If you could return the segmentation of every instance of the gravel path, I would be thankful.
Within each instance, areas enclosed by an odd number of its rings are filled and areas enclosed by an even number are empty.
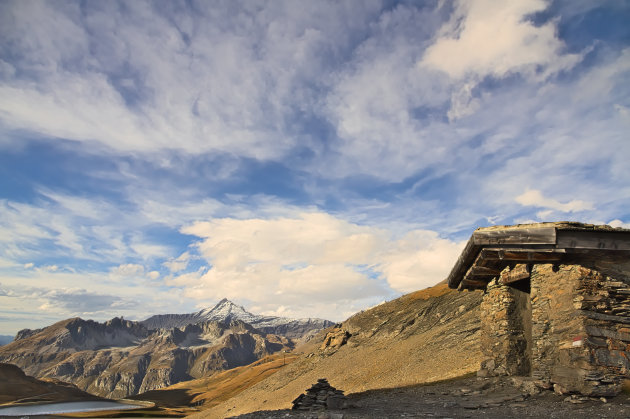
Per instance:
[[[238,419],[285,418],[340,419],[363,418],[479,418],[515,418],[528,417],[551,418],[630,418],[630,396],[623,394],[611,399],[581,397],[574,395],[559,395],[551,391],[543,391],[536,395],[534,391],[525,391],[516,387],[510,378],[481,379],[474,377],[470,377],[431,385],[424,385],[393,389],[372,391],[348,395],[350,408],[337,411],[311,412],[300,412],[289,410],[265,411],[238,416]]]

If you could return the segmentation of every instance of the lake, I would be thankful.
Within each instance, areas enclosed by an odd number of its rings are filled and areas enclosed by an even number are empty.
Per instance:
[[[104,401],[90,401],[62,402],[42,404],[22,405],[17,405],[5,407],[0,407],[0,417],[5,416],[51,415],[57,414],[98,411],[111,410],[128,410],[153,407],[154,403],[142,402],[123,402],[102,400]]]

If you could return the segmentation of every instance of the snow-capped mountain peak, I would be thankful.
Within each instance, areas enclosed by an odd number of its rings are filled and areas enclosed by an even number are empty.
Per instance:
[[[333,325],[331,321],[320,319],[295,319],[272,316],[267,316],[252,314],[242,307],[225,298],[212,307],[204,309],[195,313],[185,314],[173,314],[155,315],[141,322],[149,329],[162,329],[181,328],[191,324],[196,324],[210,321],[219,322],[229,322],[233,320],[240,320],[263,332],[283,335],[290,338],[298,338],[313,330],[319,330]]]
[[[235,319],[247,322],[259,317],[247,312],[244,307],[235,304],[231,301],[225,298],[218,303],[213,307],[201,310],[195,316],[201,320],[218,321],[229,321]]]

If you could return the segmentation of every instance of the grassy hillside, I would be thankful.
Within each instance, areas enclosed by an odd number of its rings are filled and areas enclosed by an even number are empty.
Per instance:
[[[184,406],[197,406],[201,409],[206,409],[222,403],[273,374],[285,366],[293,362],[299,357],[295,354],[288,353],[286,354],[274,354],[249,365],[232,369],[206,377],[173,385],[163,389],[155,390],[129,397],[129,399],[142,400],[155,402],[157,406],[167,408],[178,408]]]
[[[194,416],[198,418],[217,418],[259,410],[290,408],[292,400],[318,379],[324,377],[334,386],[348,393],[431,382],[468,374],[478,369],[481,356],[478,345],[479,321],[478,307],[481,296],[479,292],[459,292],[448,289],[444,283],[434,287],[409,294],[352,316],[338,327],[328,330],[329,335],[323,332],[299,349],[302,353],[296,356],[290,364],[262,376],[256,372],[263,364],[242,368],[238,371],[222,373],[226,378],[232,373],[234,379],[218,380],[201,384],[200,380],[178,384],[178,388],[195,397],[203,397],[207,400],[203,411]],[[249,374],[256,377],[255,381],[241,379]],[[210,391],[216,395],[209,401]]]

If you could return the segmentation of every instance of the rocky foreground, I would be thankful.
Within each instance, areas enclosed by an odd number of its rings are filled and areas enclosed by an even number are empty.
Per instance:
[[[296,359],[273,374],[219,404],[206,407],[202,399],[198,418],[216,418],[234,416],[255,411],[277,409],[290,409],[292,401],[321,378],[327,378],[331,386],[342,390],[347,394],[437,381],[460,376],[477,371],[481,359],[479,347],[479,310],[480,292],[459,292],[449,289],[444,283],[434,287],[413,293],[356,314],[340,324],[327,330],[296,349]]]
[[[495,418],[523,417],[550,418],[628,418],[630,414],[630,396],[624,393],[612,399],[583,397],[566,394],[559,394],[551,390],[543,390],[522,379],[505,377],[483,378],[471,376],[430,385],[419,385],[392,389],[367,391],[348,395],[348,409],[300,411],[287,409],[272,411],[260,411],[232,417],[242,419],[271,419],[290,418],[347,419],[363,418],[367,419],[396,418],[472,418],[476,417]]]

